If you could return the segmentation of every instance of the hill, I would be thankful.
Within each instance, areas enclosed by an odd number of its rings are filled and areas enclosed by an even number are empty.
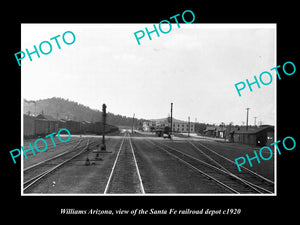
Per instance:
[[[54,98],[43,99],[35,101],[28,100],[24,99],[24,114],[29,114],[33,115],[42,114],[49,115],[57,119],[64,119],[78,121],[98,122],[102,121],[102,112],[98,110],[92,109],[87,106],[78,103],[70,100],[57,97],[52,97]],[[120,115],[116,115],[112,113],[108,113],[107,119],[107,123],[112,125],[119,126],[132,126],[132,118]],[[134,122],[137,126],[142,120],[135,119]]]

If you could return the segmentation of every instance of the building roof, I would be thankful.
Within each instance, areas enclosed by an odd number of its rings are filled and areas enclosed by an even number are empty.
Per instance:
[[[222,132],[226,131],[226,127],[216,126],[208,126],[204,131],[204,132],[211,131]]]
[[[35,117],[39,119],[44,119],[52,121],[58,121],[58,120],[49,115],[41,114],[40,114],[37,116]]]
[[[23,114],[24,118],[25,117],[35,118],[35,116],[26,114]]]
[[[163,123],[167,123],[169,122],[169,118],[167,116],[166,118],[156,119],[152,119],[149,121],[154,122]],[[186,121],[180,120],[173,117],[172,120],[172,122],[181,123],[189,123]],[[190,123],[192,123],[191,121]]]
[[[265,131],[269,130],[274,131],[274,126],[270,125],[265,125],[265,126],[254,129],[253,128],[248,130],[248,131],[244,129],[242,130],[235,130],[235,133],[238,134],[255,134]]]
[[[217,128],[213,126],[209,126],[205,128],[207,129],[204,130],[204,132],[209,131],[215,131],[216,129]]]

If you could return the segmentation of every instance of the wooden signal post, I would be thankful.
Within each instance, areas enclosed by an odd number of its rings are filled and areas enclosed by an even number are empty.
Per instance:
[[[107,115],[106,110],[106,106],[107,105],[103,104],[102,109],[102,143],[101,148],[98,144],[97,147],[98,148],[92,151],[95,153],[96,153],[96,158],[94,159],[99,160],[104,160],[100,157],[100,153],[112,153],[111,151],[107,151],[106,148],[105,139],[105,135],[106,119]],[[100,148],[102,150],[99,150],[99,146]]]

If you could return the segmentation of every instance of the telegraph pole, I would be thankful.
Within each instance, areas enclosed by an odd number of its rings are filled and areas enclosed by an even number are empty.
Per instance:
[[[171,103],[171,122],[170,120],[171,124],[171,131],[170,135],[172,135],[173,127],[172,120],[173,120],[172,116],[173,118],[173,103]]]
[[[251,108],[246,108],[247,112],[246,125],[246,131],[248,131],[248,121],[249,109]]]
[[[256,121],[257,117],[254,117],[254,124],[256,128]]]
[[[188,116],[188,137],[190,137],[190,116]]]
[[[102,143],[101,150],[106,150],[105,139],[105,134],[106,118],[106,106],[104,103],[102,106],[102,123],[103,127],[102,134],[103,135],[102,138]]]
[[[132,127],[132,133],[133,135],[134,125],[134,120],[135,114],[133,114]]]

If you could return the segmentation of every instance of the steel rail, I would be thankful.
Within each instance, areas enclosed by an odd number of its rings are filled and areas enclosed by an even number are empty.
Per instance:
[[[171,149],[182,154],[195,160],[201,162],[201,163],[213,168],[214,169],[226,174],[227,175],[231,176],[240,181],[255,191],[259,193],[263,194],[262,190],[263,191],[271,194],[272,192],[264,188],[249,181],[239,177],[228,170],[220,164],[214,160],[210,157],[200,150],[201,152],[211,160],[221,167],[222,169],[219,168],[214,166],[195,157],[191,155],[180,151],[174,148],[167,145],[161,144],[164,145],[166,147]]]
[[[274,182],[263,176],[243,166],[240,166],[249,172],[272,184],[274,184]],[[232,163],[235,165],[236,163],[233,161],[224,156],[223,156],[220,154],[211,149],[204,145],[200,143],[196,143],[198,144],[210,151],[219,156]]]
[[[128,137],[132,152],[135,164],[135,165],[137,172],[138,177],[141,189],[142,194],[145,194],[145,190],[144,189],[142,180],[139,170],[137,163],[137,162],[134,151],[132,144],[130,134],[129,137]]]
[[[126,134],[126,131],[124,135],[118,151],[117,155],[112,168],[111,172],[106,185],[104,192],[104,194],[107,194],[107,192],[109,188],[110,184],[115,168],[116,165],[121,151],[127,132]]]
[[[190,141],[186,141],[189,143],[195,148],[199,151],[205,156],[216,164],[222,168],[219,168],[213,165],[196,158],[189,154],[185,153],[167,145],[160,143],[161,144],[166,147],[170,149],[180,153],[185,156],[193,159],[214,169],[233,177],[243,183],[248,187],[259,193],[263,194],[264,192],[267,193],[273,194],[274,193],[260,186],[242,178],[231,172],[215,160],[205,153],[192,143]],[[272,184],[274,184],[273,182],[266,178],[246,168],[245,167],[246,170],[260,178]],[[234,164],[235,164],[233,161],[219,154],[212,150],[207,148],[207,147],[200,144],[202,146],[219,156]],[[151,143],[154,144],[156,143]]]
[[[23,187],[24,185],[27,186],[23,188],[23,192],[27,190],[29,188],[34,184],[43,178],[47,175],[68,162],[82,154],[82,153],[86,151],[86,150],[89,145],[89,138],[86,147],[78,153],[70,158],[55,166],[43,172],[31,179],[25,182],[24,181]]]
[[[240,192],[231,187],[230,187],[224,183],[215,178],[204,172],[198,168],[197,168],[188,162],[181,158],[175,155],[167,150],[161,146],[157,144],[151,140],[146,140],[156,146],[167,153],[168,154],[184,163],[185,164],[197,171],[203,175],[214,181],[218,184],[222,186],[224,189],[224,187],[232,192],[237,194],[241,194]],[[219,167],[218,170],[220,170]],[[215,168],[217,168],[216,166]]]
[[[40,165],[50,161],[66,154],[71,152],[73,152],[69,150],[72,149],[76,148],[80,143],[81,143],[82,139],[81,139],[74,145],[76,146],[72,146],[65,151],[48,159],[42,161],[38,163],[32,165],[23,169],[23,172],[27,172],[27,171],[36,167]]]
[[[264,190],[262,191],[269,193],[274,193],[260,186],[253,183],[238,176],[227,169],[215,160],[213,159],[200,149],[192,143],[188,141],[187,142],[189,143],[200,152],[205,156],[209,158],[211,160],[217,164],[225,170],[227,174],[239,180],[250,187],[251,188],[256,191],[260,193],[263,193],[259,190]],[[222,155],[217,154],[220,156]],[[227,157],[222,157],[225,158]]]

